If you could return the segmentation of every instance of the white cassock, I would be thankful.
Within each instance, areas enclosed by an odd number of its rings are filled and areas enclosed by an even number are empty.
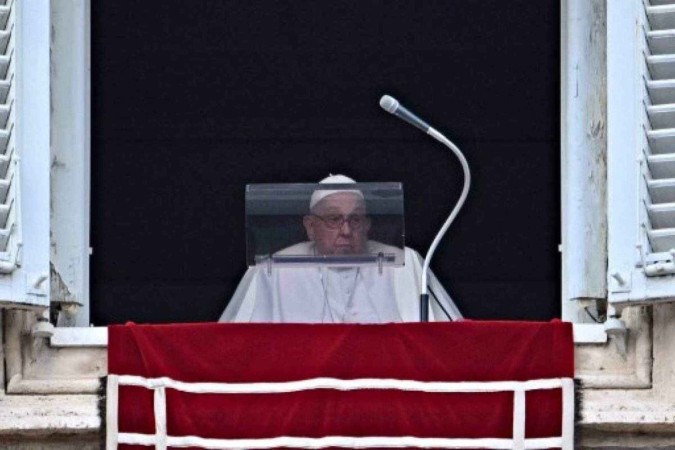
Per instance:
[[[219,322],[273,322],[296,323],[378,323],[419,321],[420,311],[419,300],[421,289],[422,258],[415,250],[405,247],[405,263],[403,267],[384,266],[380,274],[378,267],[340,268],[313,267],[309,268],[293,268],[273,267],[270,274],[264,265],[249,268],[220,318]],[[449,320],[448,315],[454,320],[459,320],[463,317],[447,293],[430,270],[428,277],[430,300],[430,320],[442,321]],[[302,242],[278,253],[311,255],[314,251],[312,242]],[[369,241],[369,251],[381,250],[382,244]]]

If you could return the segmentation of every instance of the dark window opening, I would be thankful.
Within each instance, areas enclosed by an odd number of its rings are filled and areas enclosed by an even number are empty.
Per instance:
[[[91,308],[93,323],[216,321],[245,270],[244,188],[247,183],[315,182],[331,173],[343,173],[363,182],[403,181],[405,190],[406,244],[424,254],[462,189],[460,164],[438,143],[380,110],[378,100],[383,93],[394,95],[457,143],[466,154],[473,172],[473,187],[466,206],[438,249],[432,266],[466,317],[480,319],[548,319],[560,316],[560,155],[559,132],[560,14],[558,2],[413,1],[283,2],[260,0],[241,2],[212,0],[184,2],[95,2],[92,6],[92,211]]]

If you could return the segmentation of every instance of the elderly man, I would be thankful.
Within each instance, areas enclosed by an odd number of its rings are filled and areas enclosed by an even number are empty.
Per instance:
[[[362,195],[357,191],[346,191],[336,192],[326,195],[319,191],[315,192],[311,203],[311,213],[303,218],[303,224],[306,230],[308,238],[314,243],[316,252],[323,255],[329,254],[337,255],[361,254],[366,252],[367,237],[371,223],[366,214],[366,206]]]
[[[269,273],[264,268],[254,267],[248,270],[220,320],[243,322],[381,323],[419,320],[419,303],[421,266],[419,254],[407,247],[404,252],[405,267],[383,267],[381,273],[376,266],[331,268],[325,267],[295,268],[275,268]],[[362,192],[348,187],[356,181],[342,175],[334,175],[320,181],[325,184],[345,184],[345,190],[315,190],[310,201],[310,213],[303,217],[303,224],[309,241],[300,243],[280,251],[276,255],[307,255],[342,256],[400,252],[401,250],[368,239],[371,223]],[[433,303],[431,316],[437,320],[447,320],[447,316],[462,317],[443,288],[431,273],[430,284],[439,301]]]

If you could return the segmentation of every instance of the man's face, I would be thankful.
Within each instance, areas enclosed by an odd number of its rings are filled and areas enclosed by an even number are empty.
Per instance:
[[[367,238],[371,223],[366,214],[366,208],[363,199],[357,194],[346,192],[339,192],[327,196],[314,206],[311,214],[304,216],[303,223],[309,239],[315,243],[318,254],[323,255],[344,255],[365,253]]]

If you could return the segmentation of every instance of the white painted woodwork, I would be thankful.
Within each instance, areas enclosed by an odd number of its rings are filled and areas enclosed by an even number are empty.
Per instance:
[[[644,173],[647,189],[641,189],[647,211],[645,222],[651,252],[668,252],[675,247],[675,204],[668,200],[675,197],[675,187],[671,181],[675,178],[675,104],[672,97],[673,83],[675,79],[675,2],[663,2],[646,6],[646,19],[643,24],[643,29],[646,39],[645,53],[648,69],[644,73],[644,78],[647,82],[647,89],[644,93],[647,119],[645,126],[647,137],[647,144],[644,150],[647,161],[647,167]],[[654,89],[648,86],[654,82],[663,84],[661,91],[668,90],[668,95],[650,95]],[[655,182],[666,181],[659,185],[659,195],[653,196]]]
[[[19,24],[17,18],[17,8],[12,1],[0,6],[0,262],[0,274],[11,274],[17,267],[18,254],[20,249],[20,237],[17,229],[19,218],[17,214],[19,197],[18,158],[16,149],[17,143],[16,134],[19,127],[17,123],[17,99],[16,62],[12,61],[14,55],[18,55],[17,37]],[[12,297],[9,292],[0,297]],[[2,277],[10,280],[12,275]]]
[[[72,348],[107,347],[108,340],[107,327],[56,327],[50,341],[50,346],[54,348]]]
[[[607,2],[608,152],[608,271],[609,301],[620,309],[627,305],[669,301],[675,301],[675,168],[675,0],[647,1]]]
[[[90,193],[90,6],[89,0],[58,0],[58,7],[52,9],[52,62],[54,69],[51,79],[52,99],[52,124],[51,219],[51,260],[55,271],[64,287],[53,293],[52,301],[79,303],[75,317],[69,324],[80,327],[89,326]]]
[[[569,0],[563,3],[562,13],[561,116],[562,246],[562,319],[574,322],[592,322],[592,318],[578,300],[605,300],[607,295],[606,278],[607,251],[606,242],[606,85],[605,54],[606,45],[604,16],[605,10],[604,0]]]
[[[4,199],[0,198],[0,307],[49,307],[50,279],[49,253],[50,131],[50,2],[45,0],[7,0],[0,10],[0,43],[0,98],[3,102],[0,106],[0,191],[8,193]]]

